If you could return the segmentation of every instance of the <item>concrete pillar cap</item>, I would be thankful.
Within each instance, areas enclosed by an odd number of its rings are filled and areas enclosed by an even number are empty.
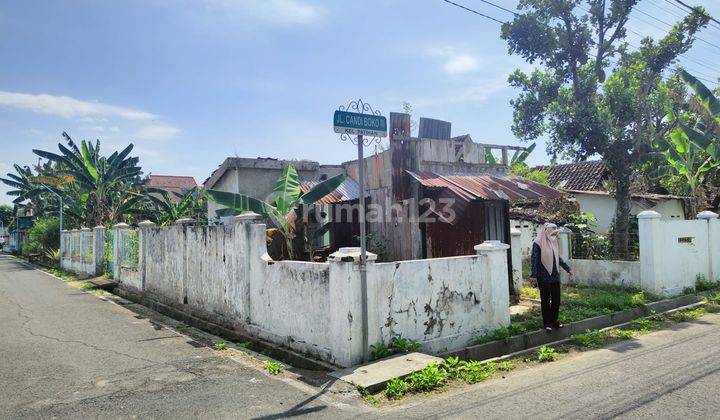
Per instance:
[[[131,227],[127,224],[122,222],[120,223],[118,223],[113,226],[114,229],[127,229]]]
[[[87,227],[83,227],[79,230],[84,231],[90,231],[91,229]]]
[[[640,212],[637,216],[638,219],[659,219],[663,216],[661,214],[653,210],[647,210]]]
[[[251,211],[245,211],[240,214],[233,217],[234,222],[246,222],[250,221],[259,220],[263,217],[259,214]]]
[[[498,240],[486,240],[481,244],[473,246],[476,252],[487,252],[500,251],[504,251],[510,248],[511,245],[505,244]]]
[[[144,220],[137,225],[140,227],[152,227],[157,225],[153,222],[149,220]]]
[[[345,261],[359,261],[361,252],[360,247],[342,247],[337,251],[329,255],[329,260],[338,262]],[[375,261],[377,258],[377,254],[372,253],[366,251],[366,261]]]
[[[718,214],[708,210],[700,212],[696,215],[697,219],[702,219],[707,220],[712,219],[716,219],[720,216]]]
[[[519,229],[515,228],[511,228],[510,232],[512,236],[517,236],[521,235],[521,231]]]
[[[181,225],[192,224],[196,221],[194,219],[190,218],[180,218],[182,219],[178,219],[175,223],[177,225]]]
[[[96,226],[92,229],[104,229],[104,226],[100,225]]]

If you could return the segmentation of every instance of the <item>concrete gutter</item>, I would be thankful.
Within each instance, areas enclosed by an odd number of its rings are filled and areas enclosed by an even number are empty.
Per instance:
[[[555,329],[550,332],[543,330],[534,331],[504,339],[467,347],[459,350],[444,353],[438,356],[445,358],[452,356],[465,360],[485,360],[516,353],[548,344],[566,340],[574,334],[583,333],[587,330],[596,330],[628,323],[635,319],[650,315],[654,312],[665,312],[700,302],[707,293],[697,293],[699,294],[686,295],[647,304],[643,306],[583,320],[567,324],[561,329]]]

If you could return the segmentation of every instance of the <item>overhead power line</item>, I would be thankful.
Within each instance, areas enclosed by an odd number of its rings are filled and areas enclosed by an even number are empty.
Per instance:
[[[493,21],[502,24],[506,22],[485,14],[473,9],[450,0],[442,0],[444,2],[479,16]],[[517,13],[485,0],[479,0],[481,1],[513,14],[517,16]],[[683,58],[697,63],[712,70],[715,70],[715,68],[688,57]],[[703,81],[720,85],[719,81],[715,81],[699,76],[695,76],[699,79]],[[642,38],[645,36],[631,29],[626,27],[626,29],[630,32]],[[639,47],[628,42],[632,48],[639,49]],[[589,13],[588,9],[579,8]],[[686,69],[691,70],[688,66],[684,66]],[[699,73],[703,74],[700,72],[694,71],[695,74]],[[680,62],[679,57],[677,62]],[[663,30],[663,28],[657,28]],[[613,63],[617,65],[617,62]]]
[[[445,2],[475,14],[480,16],[491,20],[501,24],[506,23],[506,22],[500,20],[490,16],[486,15],[475,10],[459,4],[449,0],[442,0]]]
[[[656,17],[648,13],[643,11],[636,7],[633,10],[638,12],[654,20],[664,24],[671,28],[675,26],[674,25]],[[718,49],[720,49],[720,46],[697,36],[694,37],[694,38]],[[665,28],[661,28],[648,22],[642,21],[658,29],[665,30]]]
[[[689,5],[685,3],[681,0],[674,0],[674,2],[679,4],[687,9],[692,10],[690,11],[695,11],[695,7]],[[720,25],[720,21],[719,21],[715,18],[714,17],[710,16],[710,20],[714,22],[719,25]],[[670,2],[669,0],[667,1]]]
[[[516,16],[518,16],[520,15],[516,12],[499,5],[486,0],[478,0],[486,4],[490,5],[499,9],[507,12],[512,14]]]

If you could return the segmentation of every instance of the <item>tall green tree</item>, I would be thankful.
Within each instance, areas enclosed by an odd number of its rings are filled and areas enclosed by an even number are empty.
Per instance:
[[[161,226],[169,226],[179,219],[184,218],[190,218],[195,219],[197,224],[206,224],[206,203],[204,195],[199,192],[197,188],[193,188],[184,194],[174,193],[169,193],[164,190],[156,188],[148,188],[148,197],[153,209],[149,217]]]
[[[510,53],[519,55],[529,62],[540,65],[530,75],[518,69],[509,78],[510,85],[520,90],[519,96],[510,102],[514,110],[513,132],[523,140],[534,140],[544,135],[548,137],[548,151],[554,158],[561,156],[579,161],[594,155],[602,156],[612,176],[617,205],[615,217],[618,239],[615,243],[618,248],[626,249],[630,212],[630,179],[633,169],[652,148],[652,142],[658,136],[664,135],[668,128],[664,119],[667,90],[660,89],[664,71],[670,67],[679,55],[689,50],[698,31],[708,23],[710,17],[699,7],[672,27],[660,41],[646,36],[634,52],[625,40],[627,19],[638,0],[521,0],[519,4],[520,13],[510,22],[503,25],[501,37],[508,42]]]
[[[5,204],[0,204],[0,224],[3,224],[6,228],[13,219],[14,215],[12,206]]]

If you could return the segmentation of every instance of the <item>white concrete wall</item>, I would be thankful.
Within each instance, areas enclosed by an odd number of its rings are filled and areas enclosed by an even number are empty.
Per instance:
[[[591,260],[576,259],[572,259],[567,262],[571,266],[574,276],[574,282],[577,284],[591,286],[613,286],[641,288],[640,275],[640,261],[634,261]]]
[[[468,345],[476,335],[509,322],[506,244],[484,244],[477,249],[480,255],[377,264],[373,261],[367,263],[367,283],[368,309],[367,340],[364,336],[362,294],[359,266],[356,260],[337,259],[325,264],[293,261],[273,261],[267,256],[265,226],[252,216],[240,215],[232,225],[197,228],[182,224],[161,228],[144,221],[140,227],[140,262],[135,276],[116,269],[118,282],[123,286],[190,313],[341,366],[356,365],[369,355],[369,344],[388,341],[396,335],[420,341],[428,351],[452,350]],[[122,241],[115,240],[115,248],[122,246]]]
[[[532,245],[537,235],[537,232],[540,226],[539,224],[531,221],[511,219],[510,222],[511,229],[516,229],[520,231],[519,245],[521,252],[521,259],[529,259],[532,251]]]
[[[369,344],[381,342],[387,345],[395,335],[420,341],[425,351],[436,352],[459,349],[470,344],[477,335],[509,323],[509,294],[507,284],[507,259],[504,260],[504,277],[502,273],[503,265],[500,258],[494,261],[491,255],[468,256],[369,264],[368,269],[368,305],[371,309],[369,313]]]
[[[104,251],[103,247],[104,241],[104,229],[101,227],[93,229],[86,228],[75,230],[66,230],[62,231],[60,240],[61,254],[60,265],[62,269],[74,272],[82,276],[96,276],[102,274]]]
[[[663,220],[659,213],[652,211],[639,213],[641,278],[643,288],[661,295],[671,295],[681,293],[684,288],[695,286],[697,276],[702,276],[706,279],[714,281],[720,280],[719,266],[717,262],[720,258],[720,239],[717,215],[711,212],[704,212],[698,215],[705,218],[694,220]]]

